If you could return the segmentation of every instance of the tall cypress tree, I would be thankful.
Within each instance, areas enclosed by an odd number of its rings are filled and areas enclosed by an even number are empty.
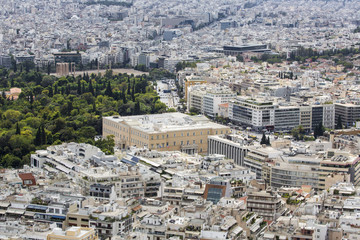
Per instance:
[[[85,93],[85,86],[83,81],[82,85],[82,89],[81,90],[82,94]]]
[[[260,143],[261,144],[267,144],[267,140],[264,132],[261,140]]]
[[[123,102],[125,105],[127,102],[125,90],[122,92],[122,96]]]
[[[112,92],[110,81],[108,81],[107,86],[105,91],[105,95],[110,96],[108,97],[112,97],[113,93]]]
[[[41,127],[41,132],[40,137],[41,141],[41,145],[45,145],[47,142],[45,129],[43,124]]]
[[[92,80],[90,80],[89,83],[89,91],[93,96],[94,94],[94,89],[92,84]]]
[[[138,100],[135,104],[134,111],[134,115],[139,115],[140,113],[140,104]]]
[[[130,95],[131,95],[131,86],[130,77],[128,77],[128,85],[127,83],[128,87],[127,94]]]
[[[72,100],[71,100],[67,102],[67,114],[70,115],[71,115],[71,111],[73,110]]]
[[[67,84],[65,89],[66,95],[69,95],[70,93],[70,86],[71,85]]]
[[[20,135],[21,133],[20,128],[18,123],[16,123],[16,135]]]
[[[53,97],[54,93],[53,95],[53,88],[51,86],[49,89],[49,97]]]
[[[135,79],[133,82],[131,95],[133,103],[134,101],[135,103]]]
[[[39,126],[37,131],[36,134],[34,141],[35,146],[40,146],[41,144],[41,127]]]
[[[82,91],[81,86],[81,81],[82,80],[78,79],[77,84],[77,94],[80,95],[82,94],[81,89]],[[85,73],[84,74],[85,76]]]
[[[96,113],[97,111],[95,102],[93,102],[93,106],[91,107],[93,107],[92,112]]]

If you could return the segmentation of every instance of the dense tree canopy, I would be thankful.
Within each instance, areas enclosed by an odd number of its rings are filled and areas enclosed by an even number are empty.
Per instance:
[[[23,89],[17,101],[7,97],[3,94],[0,95],[0,167],[19,167],[29,162],[30,153],[38,149],[42,149],[49,145],[73,141],[90,143],[98,146],[108,153],[112,152],[111,146],[113,143],[111,139],[106,139],[95,142],[94,137],[102,134],[102,117],[116,114],[125,115],[156,113],[166,112],[166,106],[162,103],[152,85],[153,74],[138,76],[123,74],[113,75],[111,69],[102,76],[85,74],[77,77],[70,76],[57,78],[53,76],[44,75],[34,71],[25,72],[25,68],[22,72],[12,70],[0,69],[0,91],[3,92],[12,87],[18,87]]]

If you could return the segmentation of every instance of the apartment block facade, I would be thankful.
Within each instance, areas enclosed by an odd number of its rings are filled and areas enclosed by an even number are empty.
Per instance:
[[[282,201],[280,196],[277,194],[271,191],[264,191],[260,192],[248,193],[247,204],[247,209],[248,211],[257,213],[258,215],[262,217],[266,220],[273,221],[277,219],[285,210],[285,206]]]
[[[337,124],[337,122],[340,116],[343,125],[344,125],[345,128],[348,128],[352,126],[356,123],[356,121],[360,120],[360,104],[348,103],[335,103],[335,120]]]
[[[187,105],[189,110],[191,109],[195,109],[205,115],[212,117],[216,117],[219,113],[219,105],[222,104],[227,103],[236,97],[236,93],[233,92],[230,88],[203,84],[199,85],[192,86],[188,88],[188,98],[187,96],[188,101]]]
[[[333,104],[303,106],[297,105],[288,106],[280,104],[276,104],[271,100],[243,98],[237,98],[229,102],[229,118],[234,122],[242,125],[251,127],[256,130],[260,130],[265,129],[279,131],[290,131],[295,127],[301,125],[308,130],[314,130],[321,122],[324,127],[333,129],[335,125],[335,108]]]

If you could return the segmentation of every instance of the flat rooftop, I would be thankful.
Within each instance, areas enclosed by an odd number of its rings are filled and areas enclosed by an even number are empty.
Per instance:
[[[162,133],[174,131],[192,130],[207,129],[228,129],[229,127],[212,122],[202,115],[191,116],[181,113],[176,112],[174,113],[168,113],[147,115],[129,116],[123,116],[125,117],[117,116],[105,117],[105,119],[118,123],[122,123],[128,125],[132,128],[141,131],[149,133]]]

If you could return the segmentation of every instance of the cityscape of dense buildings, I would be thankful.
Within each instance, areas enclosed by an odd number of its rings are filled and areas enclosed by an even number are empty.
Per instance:
[[[137,239],[142,240],[233,240],[248,239],[271,240],[283,239],[352,240],[360,237],[360,2],[352,0],[299,0],[254,0],[249,1],[177,0],[38,0],[34,1],[0,0],[0,186],[0,239],[57,240]]]

